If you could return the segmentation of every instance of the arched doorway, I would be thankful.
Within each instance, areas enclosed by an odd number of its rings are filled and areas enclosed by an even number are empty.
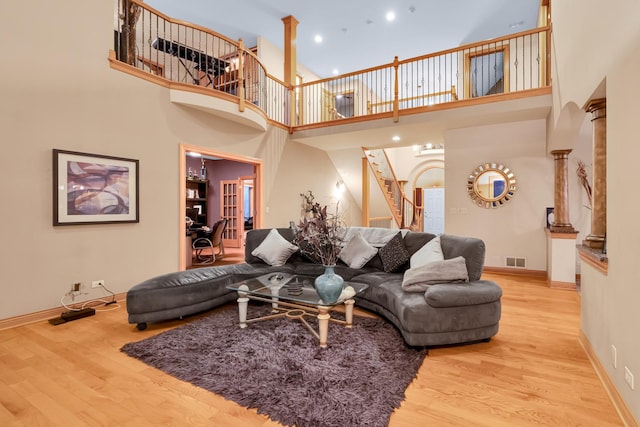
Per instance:
[[[444,170],[443,165],[429,165],[424,170],[417,174],[413,188],[421,188],[423,193],[423,231],[434,234],[440,234],[444,233],[445,224],[444,221],[445,217],[444,202],[445,193],[444,178]]]

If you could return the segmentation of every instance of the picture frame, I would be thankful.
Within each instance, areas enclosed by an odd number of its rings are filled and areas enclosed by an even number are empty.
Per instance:
[[[139,160],[119,157],[53,149],[53,226],[72,225],[126,223],[139,223]]]

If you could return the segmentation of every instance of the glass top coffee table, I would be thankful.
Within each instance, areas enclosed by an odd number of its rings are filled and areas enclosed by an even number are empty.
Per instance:
[[[349,329],[353,323],[353,310],[354,302],[353,297],[367,288],[366,284],[354,282],[344,282],[344,290],[336,302],[330,304],[323,302],[315,290],[314,285],[315,277],[286,273],[274,272],[227,286],[227,289],[237,291],[240,328],[246,328],[249,323],[283,317],[300,320],[319,341],[321,347],[327,347],[329,321],[342,324]],[[253,300],[271,303],[272,307],[272,314],[255,318],[247,319],[248,304],[249,300]],[[345,320],[331,318],[329,312],[336,307],[344,304]],[[318,320],[318,332],[305,320],[306,316],[316,316]]]

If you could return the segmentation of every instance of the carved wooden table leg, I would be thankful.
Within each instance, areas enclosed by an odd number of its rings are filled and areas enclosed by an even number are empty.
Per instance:
[[[352,328],[353,322],[353,314],[354,302],[356,302],[352,299],[351,299],[344,301],[345,309],[345,318],[346,322],[345,327],[348,328]]]
[[[319,313],[317,317],[318,319],[319,335],[320,347],[325,348],[327,347],[328,332],[328,328],[330,316],[329,313],[330,307],[322,306],[318,306]]]
[[[249,298],[245,292],[238,291],[239,298],[237,300],[238,304],[239,320],[240,328],[247,328],[247,314]]]

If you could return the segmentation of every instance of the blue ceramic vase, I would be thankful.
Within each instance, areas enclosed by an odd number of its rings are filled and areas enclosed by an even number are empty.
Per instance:
[[[336,302],[342,292],[344,285],[344,279],[339,275],[335,274],[334,269],[335,266],[324,266],[325,270],[324,274],[321,275],[316,278],[314,283],[316,291],[325,304],[332,304]]]

